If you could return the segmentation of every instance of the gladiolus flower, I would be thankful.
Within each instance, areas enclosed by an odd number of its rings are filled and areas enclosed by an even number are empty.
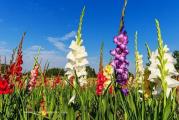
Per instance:
[[[167,85],[167,87],[166,96],[168,97],[172,89],[173,88],[179,86],[179,82],[172,78],[172,76],[177,75],[178,75],[178,74],[174,66],[174,65],[176,62],[176,61],[173,57],[171,53],[169,53],[169,50],[167,46],[165,44],[164,49],[164,60],[166,60],[165,68],[167,69],[167,73],[168,73],[165,80]],[[162,90],[161,86],[160,88],[161,81],[160,81],[157,79],[161,77],[160,71],[158,67],[159,63],[160,63],[158,57],[157,59],[158,55],[158,50],[155,50],[157,51],[151,53],[151,57],[150,59],[151,65],[149,67],[149,71],[150,69],[151,73],[149,77],[149,80],[153,82],[157,82],[157,88],[159,88],[155,90],[153,94],[159,94]]]
[[[139,82],[137,83],[142,84],[143,77],[144,73],[143,61],[142,58],[143,56],[138,53],[140,52],[136,52],[136,73],[137,81],[135,82]]]
[[[40,107],[42,116],[47,116],[48,115],[45,104],[45,99],[43,93],[42,95],[42,100],[40,102]]]
[[[22,37],[21,41],[19,45],[18,51],[17,52],[17,56],[15,62],[10,65],[10,72],[9,70],[11,76],[15,77],[15,79],[18,83],[18,87],[22,88],[23,84],[23,81],[21,80],[22,74],[22,66],[23,62],[22,55],[22,46],[24,38],[26,33],[24,33]]]
[[[65,67],[67,71],[66,74],[68,77],[68,79],[75,77],[75,79],[72,84],[74,88],[78,87],[76,86],[77,84],[82,87],[87,83],[86,79],[87,77],[86,66],[88,63],[87,58],[86,60],[87,54],[86,50],[85,52],[85,48],[82,44],[83,40],[82,41],[81,34],[83,18],[85,10],[85,6],[82,11],[82,13],[80,17],[79,27],[78,28],[77,35],[75,41],[72,41],[69,48],[70,48],[70,51],[67,56],[68,62]],[[69,102],[69,104],[75,100],[76,94],[75,90],[73,90],[73,95]]]
[[[68,103],[69,106],[70,104],[75,102],[76,94],[74,92],[74,94],[70,99]]]
[[[97,77],[97,81],[96,94],[98,95],[102,95],[104,90],[106,90],[109,86],[109,93],[112,94],[113,90],[113,89],[112,85],[110,85],[112,81],[111,82],[113,71],[113,69],[111,65],[106,65],[108,66],[104,67],[103,71],[98,73]]]
[[[33,91],[31,90],[35,87],[38,75],[38,72],[39,66],[36,65],[32,71],[31,72],[31,78],[28,85],[28,90],[31,91]]]
[[[111,84],[112,81],[112,78],[113,76],[112,76],[114,72],[113,67],[110,64],[104,67],[103,72],[104,75],[108,79],[104,82],[104,88],[107,89],[108,87],[109,86],[109,93],[112,94],[113,91],[113,86],[109,84]],[[109,85],[110,85],[110,86]]]
[[[88,63],[87,58],[86,60],[87,54],[85,51],[85,47],[77,44],[77,42],[73,41],[72,42],[69,48],[72,50],[69,52],[67,56],[68,62],[65,67],[67,70],[66,74],[68,77],[69,80],[72,76],[75,76],[75,71],[78,78],[78,81],[80,85],[80,86],[84,86],[87,82],[86,81],[87,72],[86,71],[86,66]]]
[[[54,88],[59,84],[61,83],[61,79],[60,76],[57,76],[53,82],[52,84],[52,88]]]
[[[110,94],[113,94],[114,88],[113,86],[110,86],[109,91]]]
[[[9,83],[8,80],[6,80],[0,77],[0,95],[3,94],[10,94],[14,92],[14,85]]]
[[[106,79],[111,79],[112,75],[114,71],[112,66],[110,64],[106,66],[103,71],[105,76],[108,78]]]
[[[121,86],[121,92],[126,95],[128,94],[128,90],[125,86],[127,85],[128,77],[128,71],[127,67],[129,63],[126,59],[126,57],[129,52],[127,49],[128,39],[127,34],[124,30],[124,32],[120,32],[120,34],[118,36],[114,37],[114,43],[117,45],[115,49],[110,52],[113,57],[114,55],[114,58],[111,64],[115,70],[117,78],[116,82]]]
[[[98,95],[102,95],[103,94],[104,84],[106,80],[107,82],[107,78],[102,74],[104,73],[99,72],[97,76],[97,80],[96,93]]]

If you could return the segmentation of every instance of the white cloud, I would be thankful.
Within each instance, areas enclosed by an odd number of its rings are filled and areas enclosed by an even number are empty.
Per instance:
[[[67,49],[65,43],[64,45],[64,41],[71,39],[75,37],[76,33],[75,31],[72,31],[68,33],[61,37],[49,37],[47,38],[49,42],[53,44],[56,48],[60,50],[60,51],[67,52]]]
[[[74,31],[72,31],[68,33],[59,39],[62,41],[68,40],[75,37],[76,36],[76,32]]]
[[[66,49],[66,48],[65,44],[62,42],[58,40],[60,39],[53,37],[48,37],[48,41],[53,44],[56,48],[64,52],[68,51]]]
[[[11,57],[12,51],[11,49],[7,48],[7,43],[4,41],[0,41],[0,50],[1,62],[4,63],[5,63],[5,59],[6,59],[6,63],[8,63],[9,62]]]
[[[66,62],[66,58],[65,56],[61,56],[58,51],[52,50],[48,50],[42,47],[43,46],[36,45],[34,45],[28,48],[23,50],[23,69],[24,71],[28,71],[32,69],[33,67],[34,62],[34,58],[38,53],[38,49],[41,48],[40,52],[39,61],[41,63],[42,69],[47,61],[49,62],[49,68],[54,67],[61,67],[63,68]],[[11,58],[12,50],[7,48],[8,47],[1,46],[1,43],[0,45],[0,52],[1,50],[0,54],[2,61],[2,63],[4,63],[5,57],[6,55],[6,62],[8,65]]]
[[[0,51],[1,51],[0,53],[1,63],[5,64],[3,63],[6,63],[4,62],[9,63],[11,57],[12,51],[12,50],[4,48],[0,46]]]
[[[37,51],[40,49],[40,50],[44,50],[45,49],[41,46],[37,45],[34,45],[29,48],[28,49],[28,50]]]
[[[1,47],[7,45],[7,42],[3,41],[0,41],[0,45]]]
[[[63,68],[66,62],[66,58],[64,56],[60,56],[58,52],[53,50],[49,50],[43,49],[40,51],[39,60],[39,61],[42,67],[43,68],[46,62],[49,62],[49,66],[50,68],[53,67],[61,67]],[[23,55],[24,61],[24,67],[25,71],[30,70],[32,69],[34,62],[34,58],[37,54],[37,51],[35,50],[29,49],[24,51],[24,57]]]
[[[32,46],[29,48],[25,50],[24,51],[24,57],[23,55],[24,62],[23,66],[25,71],[31,70],[33,66],[34,62],[34,58],[38,53],[38,48],[41,48],[39,57],[39,61],[42,67],[43,68],[47,61],[48,63],[49,61],[49,68],[56,67],[61,67],[63,68],[66,62],[66,60],[65,56],[61,56],[58,51],[52,50],[47,50],[44,48],[40,46],[35,45],[33,46]]]

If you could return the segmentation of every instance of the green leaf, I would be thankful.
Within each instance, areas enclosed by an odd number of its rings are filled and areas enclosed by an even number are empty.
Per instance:
[[[157,100],[155,105],[154,112],[154,120],[158,120],[158,102]]]
[[[163,118],[163,120],[168,120],[169,116],[171,113],[171,107],[172,103],[171,98],[170,96],[167,100],[167,103],[164,109]]]

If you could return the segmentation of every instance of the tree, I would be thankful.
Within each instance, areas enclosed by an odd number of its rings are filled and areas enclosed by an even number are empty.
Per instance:
[[[174,51],[173,53],[173,57],[176,59],[177,63],[175,65],[176,70],[179,71],[179,51]]]
[[[4,73],[8,71],[7,70],[9,66],[10,65],[4,64],[0,64],[0,73],[2,74],[6,74]]]
[[[86,66],[87,76],[88,78],[92,78],[96,77],[96,74],[94,68],[89,67],[91,66]]]
[[[65,72],[66,71],[62,68],[49,68],[51,69],[47,69],[46,74],[46,76],[50,77],[60,75],[60,76],[64,76]]]

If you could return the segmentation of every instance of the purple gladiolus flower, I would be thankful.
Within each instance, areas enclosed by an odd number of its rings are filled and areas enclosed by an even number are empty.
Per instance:
[[[126,88],[122,89],[121,88],[122,93],[126,96],[128,95],[128,89]]]
[[[111,64],[115,70],[116,75],[117,77],[116,81],[121,87],[121,92],[125,95],[129,94],[128,93],[128,90],[126,86],[128,81],[128,68],[127,68],[129,64],[129,63],[126,59],[126,57],[129,52],[127,48],[128,41],[128,37],[126,32],[125,31],[121,31],[119,35],[114,37],[114,43],[116,44],[116,48],[115,49],[110,51],[111,55],[115,57],[114,58],[111,63]]]

